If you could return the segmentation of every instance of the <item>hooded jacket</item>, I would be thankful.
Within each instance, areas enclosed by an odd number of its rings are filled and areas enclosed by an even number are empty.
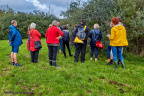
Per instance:
[[[20,46],[22,44],[22,40],[21,35],[19,31],[15,26],[11,25],[9,27],[9,36],[8,37],[10,42],[11,40],[10,46]]]
[[[89,36],[91,39],[90,44],[91,46],[95,46],[95,42],[97,41],[101,41],[102,37],[102,32],[100,30],[96,29],[95,29],[91,31]]]
[[[115,25],[117,26],[112,27],[111,32],[111,36],[109,37],[110,41],[110,46],[127,46],[128,44],[126,33],[126,30],[124,26],[120,25]]]

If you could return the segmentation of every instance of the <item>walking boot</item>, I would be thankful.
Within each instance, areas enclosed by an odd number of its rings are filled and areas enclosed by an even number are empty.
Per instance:
[[[53,66],[52,61],[53,60],[49,60],[50,67],[51,66]]]
[[[59,66],[56,65],[56,61],[53,61],[53,66],[58,68]]]
[[[121,62],[123,68],[125,69],[125,65],[123,59]]]
[[[117,69],[118,65],[118,61],[114,61],[115,65],[114,69]]]

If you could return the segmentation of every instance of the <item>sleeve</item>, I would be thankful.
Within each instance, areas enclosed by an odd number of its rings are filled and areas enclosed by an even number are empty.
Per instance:
[[[17,30],[15,29],[11,29],[12,35],[12,36],[9,41],[14,41],[14,39],[17,33]]]
[[[100,39],[102,39],[102,32],[100,30]]]
[[[73,36],[76,37],[76,33],[78,32],[78,25],[77,27],[74,31],[74,32]]]
[[[70,42],[70,32],[68,32],[68,39]]]
[[[92,30],[89,35],[89,38],[92,38]]]
[[[114,35],[114,29],[112,27],[111,32],[111,37],[110,35],[109,40],[113,40],[115,36],[114,37],[115,33]]]

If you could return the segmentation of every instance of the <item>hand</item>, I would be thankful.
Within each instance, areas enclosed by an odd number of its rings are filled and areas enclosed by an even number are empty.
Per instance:
[[[107,37],[110,37],[110,34],[108,34]]]
[[[60,36],[56,38],[58,40],[62,37]]]
[[[11,41],[8,41],[8,43],[11,43]]]

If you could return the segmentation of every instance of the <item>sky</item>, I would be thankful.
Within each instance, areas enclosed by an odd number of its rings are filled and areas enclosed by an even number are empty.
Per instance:
[[[59,17],[59,16],[61,12],[62,11],[66,11],[67,9],[67,3],[68,1],[68,6],[71,2],[78,1],[76,0],[0,0],[0,5],[7,5],[11,8],[16,12],[18,11],[23,12],[27,12],[25,13],[32,12],[34,11],[32,10],[40,10],[46,13],[49,13],[49,9],[50,9],[50,13],[54,14],[55,16]],[[87,0],[81,0],[81,2],[87,2]]]

